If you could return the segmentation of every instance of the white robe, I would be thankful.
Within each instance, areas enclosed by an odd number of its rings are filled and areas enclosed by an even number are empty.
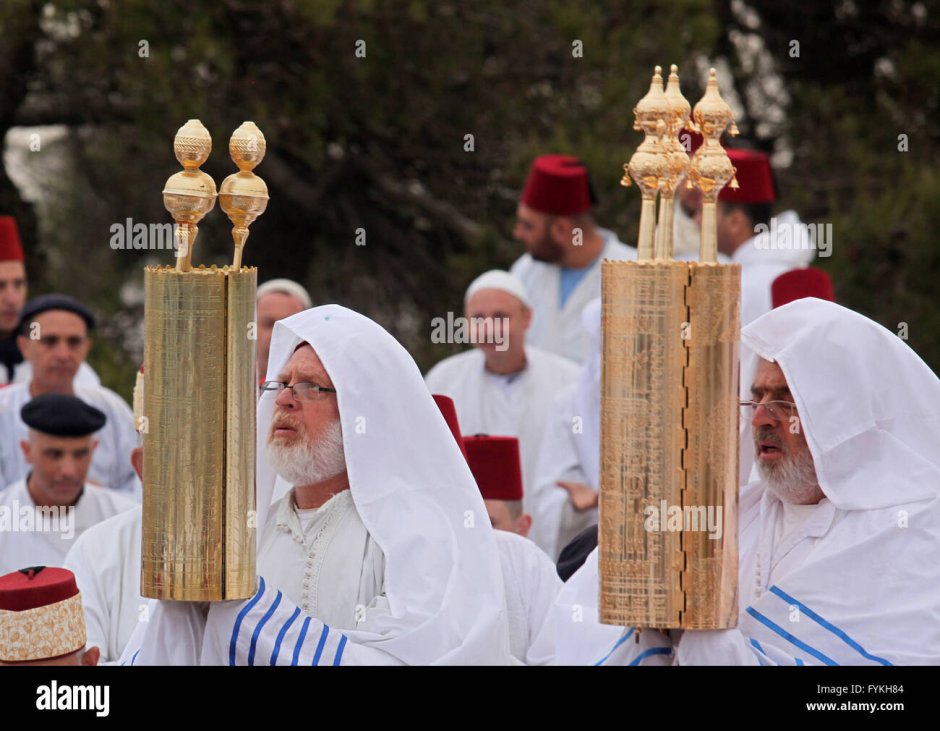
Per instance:
[[[584,361],[589,351],[589,337],[582,329],[581,314],[586,304],[601,295],[601,264],[604,259],[621,260],[636,260],[637,250],[620,242],[611,230],[598,229],[605,240],[604,250],[569,295],[562,308],[560,304],[561,282],[561,266],[534,260],[529,254],[525,254],[514,263],[510,271],[523,282],[533,313],[532,323],[527,334],[527,343],[568,358],[579,363]]]
[[[363,526],[348,491],[343,491],[316,510],[305,529],[292,502],[292,494],[280,500],[267,517],[257,561],[259,572],[305,614],[317,618],[334,629],[352,629],[372,615],[387,608],[383,595],[384,557]],[[141,510],[137,509],[98,525],[77,542],[66,559],[66,566],[75,572],[84,603],[89,644],[99,644],[103,662],[113,662],[120,658],[138,624],[149,613],[148,600],[140,598]]]
[[[65,558],[63,566],[73,572],[82,597],[86,624],[87,646],[98,646],[101,653],[99,664],[116,664],[137,624],[147,619],[147,600],[140,596],[142,508],[138,505],[91,527],[77,539]]]
[[[343,490],[315,511],[298,511],[293,504],[293,492],[279,500],[272,509],[263,531],[258,559],[259,572],[305,614],[319,619],[332,628],[346,630],[356,628],[370,613],[387,610],[387,603],[383,595],[385,561],[381,550],[365,529],[348,490]],[[310,513],[306,527],[299,514]]]
[[[497,436],[514,436],[519,439],[524,495],[524,511],[531,512],[535,504],[530,496],[534,493],[536,472],[545,423],[552,416],[551,405],[558,392],[574,382],[579,369],[572,361],[528,345],[526,351],[527,366],[507,389],[502,377],[487,372],[482,351],[475,349],[447,358],[433,367],[424,378],[431,393],[446,395],[453,398],[461,431],[464,435],[485,434]]]
[[[74,506],[60,509],[37,508],[29,494],[24,479],[16,482],[0,493],[0,575],[26,567],[42,565],[61,566],[75,539],[92,526],[123,511],[133,508],[136,503],[116,492],[85,483],[83,492]],[[24,516],[28,511],[30,518]]]
[[[579,533],[589,526],[598,522],[598,508],[579,511],[575,509],[566,490],[556,485],[557,481],[577,482],[598,489],[598,475],[587,475],[585,461],[579,449],[579,441],[591,439],[592,432],[583,423],[589,416],[581,413],[578,407],[578,385],[572,385],[557,396],[546,420],[531,500],[533,521],[530,537],[549,557],[556,561],[563,548]],[[579,417],[582,421],[581,426],[577,427]]]
[[[504,531],[495,531],[499,551],[507,604],[511,651],[513,656],[519,663],[527,665],[547,665],[554,659],[554,604],[563,584],[557,573],[555,566],[545,553],[529,540],[517,534]]]
[[[187,602],[151,602],[150,619],[129,642],[121,662],[185,664],[205,663],[248,664],[509,664],[511,660],[504,588],[494,533],[487,519],[485,505],[466,462],[412,358],[396,340],[373,321],[345,308],[329,305],[311,309],[275,323],[267,379],[279,372],[302,341],[313,345],[336,390],[351,497],[363,526],[384,556],[383,593],[364,607],[356,606],[355,619],[365,618],[352,629],[338,630],[307,614],[262,575],[255,595],[246,601],[213,602],[205,615],[201,606]],[[276,502],[290,490],[262,456],[256,478],[259,538],[280,507]],[[262,395],[257,409],[259,456],[264,454],[265,439],[274,413],[274,396]],[[377,584],[360,573],[355,591]],[[370,552],[367,544],[359,543],[358,563]]]
[[[825,499],[796,519],[784,521],[781,502],[759,482],[742,487],[739,504],[739,623],[736,629],[682,633],[676,653],[678,664],[851,665],[940,664],[940,569],[935,559],[940,541],[940,429],[935,410],[940,401],[940,379],[894,334],[864,317],[832,303],[810,298],[786,304],[756,321],[741,334],[745,344],[762,357],[779,363],[795,402]],[[579,573],[585,580],[579,599],[596,595],[596,551]],[[560,636],[584,638],[584,622],[560,628]],[[671,648],[673,638],[644,630],[650,641]],[[630,663],[639,653],[627,643],[617,661]]]
[[[77,397],[102,411],[107,419],[105,426],[93,435],[99,442],[87,475],[88,480],[124,494],[139,502],[142,495],[141,484],[130,462],[130,454],[138,443],[131,410],[120,396],[105,387],[89,387],[76,384],[74,392]],[[28,440],[28,428],[22,420],[20,412],[23,406],[31,400],[28,383],[19,383],[0,389],[0,434],[4,435],[0,443],[0,493],[8,485],[24,477],[30,469],[20,446],[20,440]]]

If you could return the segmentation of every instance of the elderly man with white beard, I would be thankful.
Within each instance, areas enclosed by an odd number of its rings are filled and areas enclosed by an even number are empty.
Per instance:
[[[366,664],[507,664],[510,660],[502,581],[494,535],[470,470],[410,356],[388,333],[368,318],[332,304],[308,310],[278,322],[274,328],[268,372],[258,407],[258,465],[259,589],[252,599],[201,605],[183,602],[153,602],[150,621],[132,637],[121,660],[131,664],[333,665]]]
[[[900,338],[869,319],[833,303],[806,297],[761,316],[742,331],[742,342],[761,359],[752,387],[753,400],[747,404],[761,479],[742,488],[740,499],[740,568],[738,628],[728,630],[671,632],[671,638],[652,630],[642,630],[639,644],[624,641],[634,630],[584,622],[587,629],[562,621],[578,598],[597,593],[597,551],[569,581],[555,606],[559,620],[558,662],[634,663],[639,657],[673,658],[678,664],[855,665],[939,664],[940,658],[940,567],[935,558],[940,547],[940,380]]]

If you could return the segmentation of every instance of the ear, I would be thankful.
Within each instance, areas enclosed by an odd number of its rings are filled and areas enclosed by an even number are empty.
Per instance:
[[[567,217],[557,217],[552,221],[551,233],[552,237],[556,242],[566,246],[571,246],[573,239],[573,223],[571,219]]]
[[[81,359],[82,361],[86,360],[92,346],[93,342],[91,338],[87,337],[83,345]]]
[[[139,478],[142,480],[143,466],[143,449],[140,447],[135,447],[131,453],[131,463]]]
[[[93,438],[91,444],[91,451],[90,453],[92,457],[98,447],[100,442],[97,438]]]
[[[93,646],[84,651],[82,658],[82,666],[97,666],[100,659],[100,650],[97,646]]]
[[[516,520],[515,531],[517,534],[523,537],[527,537],[531,529],[532,523],[532,515],[525,513]]]
[[[522,306],[520,318],[522,325],[523,330],[528,330],[531,324],[532,318],[533,313],[531,307]]]
[[[19,444],[24,455],[25,459],[27,463],[32,464],[31,453],[31,446],[29,442],[25,440],[20,440]]]

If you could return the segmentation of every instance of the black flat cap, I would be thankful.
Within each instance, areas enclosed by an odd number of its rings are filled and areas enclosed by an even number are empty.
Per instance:
[[[50,435],[62,437],[81,437],[94,433],[103,427],[107,419],[103,412],[76,397],[60,394],[45,394],[36,397],[22,407],[21,414],[23,421],[32,429]]]
[[[52,293],[37,297],[29,301],[24,307],[21,313],[19,329],[22,334],[35,317],[44,312],[52,310],[61,310],[71,312],[81,317],[85,322],[88,330],[94,329],[95,325],[94,317],[90,310],[77,300],[67,295]]]

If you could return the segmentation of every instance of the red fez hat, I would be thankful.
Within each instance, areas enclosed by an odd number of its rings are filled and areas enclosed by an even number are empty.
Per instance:
[[[474,435],[463,439],[469,465],[484,499],[514,501],[523,499],[523,488],[518,439],[514,437],[500,436]]]
[[[433,398],[445,420],[461,451],[465,459],[467,459],[467,452],[464,445],[460,429],[454,402],[450,397],[444,395],[434,394]]]
[[[777,200],[768,156],[763,152],[752,150],[730,148],[726,151],[736,171],[735,176],[739,185],[738,189],[731,188],[730,183],[722,188],[718,199],[726,202],[750,205],[771,203]]]
[[[535,211],[550,215],[571,215],[583,213],[590,210],[596,201],[591,185],[587,168],[577,157],[553,154],[540,156],[533,161],[521,198],[522,203]]]
[[[21,662],[59,657],[82,649],[87,641],[81,599],[73,573],[67,569],[37,566],[16,571],[0,577],[0,660],[7,662]]]
[[[24,261],[24,256],[17,224],[15,219],[10,216],[0,216],[0,261]]]
[[[777,277],[771,284],[772,307],[777,308],[801,298],[812,297],[835,302],[832,282],[828,274],[823,270],[812,267],[792,269]]]

